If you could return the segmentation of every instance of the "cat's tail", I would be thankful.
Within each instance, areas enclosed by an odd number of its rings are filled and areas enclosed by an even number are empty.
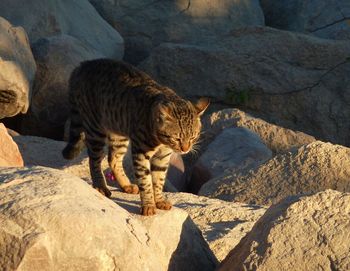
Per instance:
[[[71,106],[70,113],[69,137],[69,140],[65,148],[63,149],[62,154],[64,158],[70,160],[78,156],[85,145],[84,142],[85,136],[83,130],[82,120],[74,96],[74,89],[78,88],[77,83],[79,68],[76,68],[72,73],[69,82],[69,101]]]
[[[84,141],[85,136],[83,130],[81,118],[79,113],[77,109],[72,107],[70,115],[69,140],[65,148],[63,149],[62,154],[64,158],[70,160],[78,156],[84,147],[85,146]]]

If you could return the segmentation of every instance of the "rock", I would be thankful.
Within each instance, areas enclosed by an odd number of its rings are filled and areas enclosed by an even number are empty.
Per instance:
[[[149,55],[150,51],[156,46],[164,42],[186,43],[199,41],[208,36],[213,36],[217,37],[225,34],[233,28],[248,25],[264,25],[264,17],[258,0],[235,1],[231,0],[222,1],[218,0],[202,0],[160,1],[146,0],[148,1],[128,0],[117,1],[115,0],[90,0],[101,15],[104,18],[116,29],[121,33],[125,40],[125,60],[134,64],[138,63]]]
[[[342,146],[317,141],[296,150],[276,156],[259,167],[245,174],[227,174],[211,180],[203,186],[199,192],[200,195],[208,196],[230,201],[235,201],[261,205],[265,205],[274,204],[284,198],[291,195],[315,193],[327,189],[332,189],[344,192],[350,192],[350,149]]]
[[[18,145],[23,157],[26,166],[43,166],[58,169],[60,169],[65,172],[76,176],[90,183],[91,183],[91,178],[89,168],[88,156],[85,149],[76,159],[69,161],[64,159],[61,154],[62,150],[66,146],[66,142],[60,141],[56,141],[51,139],[33,136],[15,136],[13,139]],[[173,192],[177,190],[177,184],[179,184],[179,175],[178,168],[182,160],[175,155],[173,155],[167,177],[166,187],[168,190]],[[129,178],[134,181],[133,168],[129,154],[128,153],[124,161],[124,167]],[[107,158],[106,156],[102,162],[102,168],[105,172],[109,168]],[[118,186],[116,182],[110,183],[113,186]],[[106,149],[105,153],[107,153]]]
[[[305,35],[263,27],[247,27],[232,31],[228,35],[210,39],[198,45],[170,44],[164,44],[154,49],[152,54],[138,66],[148,73],[161,83],[175,89],[180,95],[190,98],[205,96],[211,97],[214,105],[216,101],[227,105],[241,106],[275,124],[312,135],[320,139],[344,145],[350,145],[350,122],[348,122],[350,97],[350,61],[348,57],[350,53],[350,43],[343,41],[335,41],[320,39]]]
[[[36,65],[31,51],[27,36],[23,28],[19,27],[15,27],[2,17],[0,17],[0,119],[13,116],[19,113],[26,113],[30,104],[31,92],[31,87],[33,82],[36,69]]]
[[[222,131],[208,147],[204,153],[200,157],[194,166],[193,171],[194,173],[198,168],[201,172],[204,167],[209,173],[206,177],[206,179],[197,180],[193,177],[190,182],[205,184],[209,179],[217,177],[225,173],[229,173],[247,171],[258,166],[268,160],[272,157],[272,153],[256,134],[245,128],[227,128]],[[200,190],[199,189],[196,191],[190,191],[196,193]]]
[[[83,43],[93,48],[107,57],[118,59],[123,58],[124,43],[122,38],[117,31],[110,26],[107,22],[102,19],[93,7],[88,0],[78,0],[74,1],[66,0],[52,0],[46,1],[44,5],[41,0],[25,1],[27,0],[2,0],[0,3],[0,15],[9,20],[12,24],[22,26],[28,34],[31,43],[35,43],[38,39],[61,34],[66,34],[75,37]]]
[[[270,207],[254,226],[253,228],[230,253],[220,266],[218,271],[233,270],[336,270],[350,270],[349,246],[350,242],[350,194],[329,190],[310,196],[288,198],[276,205]]]
[[[213,270],[217,262],[209,249],[200,232],[185,212],[175,208],[170,211],[158,211],[158,215],[151,217],[142,217],[136,214],[129,213],[110,200],[100,194],[79,178],[51,169],[40,167],[19,169],[8,169],[4,168],[0,170],[0,218],[0,232],[2,257],[0,259],[0,266],[2,270],[59,270],[67,269],[72,270],[181,270],[185,266],[192,270]],[[118,201],[113,194],[112,199]]]
[[[308,33],[322,38],[339,39],[350,39],[350,3],[346,0],[337,0],[305,1],[300,0],[286,1],[260,0],[265,15],[266,23],[269,26],[287,30]]]
[[[32,45],[33,52],[38,68],[35,81],[31,106],[29,111],[20,121],[20,126],[19,131],[23,134],[27,134],[52,138],[59,140],[63,138],[64,125],[69,115],[68,86],[68,81],[71,73],[82,61],[94,59],[103,57],[103,55],[75,38],[67,35],[61,35],[40,39]]]
[[[17,145],[7,131],[6,127],[1,123],[0,124],[0,167],[23,167],[24,165],[22,157]]]
[[[231,127],[244,127],[257,134],[265,145],[275,153],[281,153],[295,149],[312,142],[316,140],[315,138],[302,132],[290,130],[267,122],[259,118],[254,117],[238,109],[225,109],[213,113],[203,118],[203,145],[205,146],[224,130]]]
[[[257,220],[263,215],[266,210],[265,206],[250,205],[239,203],[235,203],[227,202],[216,199],[210,199],[205,197],[201,197],[188,193],[167,193],[167,198],[177,207],[186,211],[196,225],[202,232],[205,239],[208,243],[211,249],[219,261],[223,260],[227,255],[251,229]]]
[[[170,159],[170,165],[167,172],[167,178],[177,191],[185,191],[187,186],[185,175],[185,168],[183,160],[181,155],[177,153],[173,153]],[[169,188],[167,191],[172,192],[176,192],[174,191],[169,191]]]

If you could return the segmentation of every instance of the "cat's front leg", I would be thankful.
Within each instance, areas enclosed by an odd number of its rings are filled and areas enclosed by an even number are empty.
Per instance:
[[[171,155],[173,152],[172,150],[164,146],[162,146],[156,153],[151,160],[151,167],[154,197],[157,209],[167,210],[171,209],[172,205],[170,202],[165,199],[163,193],[163,189]]]
[[[132,149],[132,153],[135,175],[137,179],[140,193],[141,201],[141,214],[147,216],[156,214],[156,209],[153,192],[152,179],[150,167],[150,160],[153,155],[155,151],[151,150],[144,151],[138,148],[133,146]]]

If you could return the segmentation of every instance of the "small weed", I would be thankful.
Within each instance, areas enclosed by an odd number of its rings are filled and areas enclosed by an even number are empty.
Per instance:
[[[235,83],[230,83],[228,87],[225,88],[226,93],[225,96],[225,102],[226,102],[233,105],[246,105],[248,101],[249,101],[251,97],[250,92],[251,92],[250,89],[237,89],[234,84]]]

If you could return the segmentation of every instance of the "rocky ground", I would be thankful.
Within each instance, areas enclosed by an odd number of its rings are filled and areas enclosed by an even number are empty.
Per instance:
[[[350,5],[347,0],[315,1],[226,0],[162,1],[106,0],[46,1],[2,0],[0,4],[0,120],[0,198],[0,270],[242,270],[337,270],[350,271],[350,76]],[[164,85],[172,87],[181,95],[191,100],[204,96],[211,97],[211,105],[206,115],[202,117],[202,135],[196,155],[173,155],[166,180],[166,196],[175,206],[169,211],[158,211],[154,217],[139,216],[140,196],[122,193],[115,181],[108,181],[113,196],[108,200],[92,188],[86,151],[73,161],[67,161],[60,157],[68,124],[68,79],[71,72],[81,61],[103,57],[123,60],[138,66]],[[135,182],[129,154],[123,162],[128,175]],[[104,173],[109,171],[106,159],[102,162]]]

